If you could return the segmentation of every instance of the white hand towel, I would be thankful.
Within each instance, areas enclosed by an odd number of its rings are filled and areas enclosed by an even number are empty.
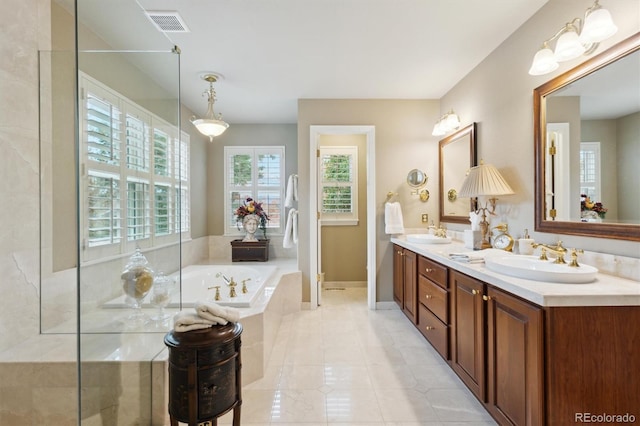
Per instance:
[[[290,248],[298,242],[297,217],[298,211],[293,208],[289,210],[288,217],[285,229],[283,241],[283,248]]]
[[[403,219],[401,207],[399,202],[395,202],[391,203],[387,202],[385,205],[385,230],[386,234],[403,234],[404,232]]]
[[[227,324],[228,321],[234,322],[238,322],[240,318],[240,312],[235,308],[222,306],[213,302],[203,301],[197,301],[194,305],[196,312],[200,317],[217,323],[223,325]]]
[[[210,328],[212,325],[217,324],[212,321],[202,318],[195,313],[188,312],[184,311],[179,311],[174,317],[174,330],[177,332],[185,332],[194,330]]]
[[[285,207],[293,207],[293,201],[298,200],[298,192],[297,188],[298,180],[298,176],[294,174],[289,176],[286,190],[285,203]]]

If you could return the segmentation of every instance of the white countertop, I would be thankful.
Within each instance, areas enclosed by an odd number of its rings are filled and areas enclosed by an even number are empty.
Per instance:
[[[466,263],[453,260],[449,258],[449,254],[463,252],[478,253],[464,247],[462,243],[454,240],[451,244],[420,244],[407,241],[404,236],[391,237],[391,242],[442,264],[448,267],[492,285],[538,305],[547,307],[560,306],[640,306],[640,283],[636,281],[617,277],[601,273],[597,273],[597,278],[594,282],[583,284],[570,284],[543,282],[514,277],[498,273],[490,270],[482,263]]]

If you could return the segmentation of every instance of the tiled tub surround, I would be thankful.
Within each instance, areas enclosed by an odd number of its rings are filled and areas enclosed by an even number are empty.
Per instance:
[[[118,418],[131,420],[128,424],[166,424],[167,349],[162,342],[168,327],[154,328],[152,324],[140,329],[119,333],[100,332],[112,330],[108,322],[120,322],[129,314],[131,310],[101,309],[83,317],[83,330],[92,329],[93,333],[82,334],[82,368],[84,401],[92,403],[82,407],[83,425],[118,425]],[[76,425],[77,347],[75,334],[46,334],[37,336],[0,354],[0,424],[17,425],[39,424]],[[250,383],[262,377],[277,334],[282,317],[300,309],[301,291],[301,275],[294,260],[271,262],[279,267],[275,276],[265,287],[263,295],[252,307],[241,309],[241,322],[244,329],[242,337],[243,383]],[[145,313],[152,315],[155,309],[144,309]]]

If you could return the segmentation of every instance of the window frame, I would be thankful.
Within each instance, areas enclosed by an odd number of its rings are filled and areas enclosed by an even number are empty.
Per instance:
[[[275,218],[272,212],[270,216],[270,220],[267,225],[267,234],[279,235],[283,234],[286,208],[284,204],[285,200],[285,166],[286,162],[285,151],[285,146],[275,145],[267,146],[224,146],[224,153],[224,226],[224,236],[237,236],[244,235],[243,227],[236,222],[234,212],[236,207],[231,194],[235,192],[241,192],[238,203],[242,203],[248,196],[265,205],[265,201],[255,194],[262,192],[275,192],[276,186],[259,185],[258,171],[255,165],[259,155],[272,154],[280,156],[279,181],[277,188],[278,197],[280,201],[279,212],[279,218]],[[230,183],[231,174],[229,168],[231,157],[237,155],[249,155],[251,160],[251,181],[250,188],[240,185],[234,185]]]
[[[319,146],[319,153],[318,176],[318,203],[321,225],[324,226],[356,226],[359,224],[358,207],[358,146],[331,146]],[[340,213],[336,212],[330,213],[323,212],[324,203],[323,202],[324,188],[330,186],[335,186],[337,182],[324,180],[324,168],[323,155],[343,155],[351,156],[351,181],[348,183],[339,183],[338,186],[349,187],[351,191],[351,201],[352,211],[348,213]]]
[[[190,143],[188,134],[133,102],[107,86],[82,72],[79,77],[81,99],[80,116],[80,167],[81,173],[80,196],[83,201],[81,207],[81,236],[82,242],[81,259],[82,263],[97,262],[116,256],[128,255],[137,247],[146,249],[175,244],[184,239],[190,239],[190,211],[181,212],[179,205],[190,205],[189,164]],[[119,214],[119,240],[100,244],[92,242],[90,235],[90,222],[95,220],[95,215],[90,216],[90,201],[88,197],[89,176],[105,177],[117,179],[119,186],[118,208]],[[111,162],[99,161],[99,155],[90,156],[89,135],[88,130],[90,112],[87,105],[90,96],[119,114],[118,127],[108,127],[110,140],[117,141],[119,145],[114,148],[113,143],[105,152],[111,156]],[[131,239],[129,234],[130,220],[129,184],[134,182],[147,185],[144,210],[143,227],[147,228],[142,238]],[[131,167],[128,155],[127,117],[138,121],[138,130],[143,131],[137,140],[142,142],[135,147],[141,155],[138,159],[142,167]],[[169,233],[156,234],[156,219],[158,212],[156,202],[156,185],[168,189],[165,204]],[[163,133],[165,149],[163,155],[156,155],[156,133]],[[156,160],[164,163],[164,173],[156,174]],[[93,150],[100,150],[100,143],[93,143]],[[116,229],[111,226],[111,234]],[[114,159],[114,151],[118,158]]]

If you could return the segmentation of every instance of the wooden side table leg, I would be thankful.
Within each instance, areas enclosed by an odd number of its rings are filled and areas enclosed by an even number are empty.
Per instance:
[[[241,426],[241,421],[240,423],[241,417],[241,403],[235,406],[233,410],[233,421],[232,426]]]
[[[179,422],[174,418],[171,415],[170,417],[170,426],[179,426]]]

